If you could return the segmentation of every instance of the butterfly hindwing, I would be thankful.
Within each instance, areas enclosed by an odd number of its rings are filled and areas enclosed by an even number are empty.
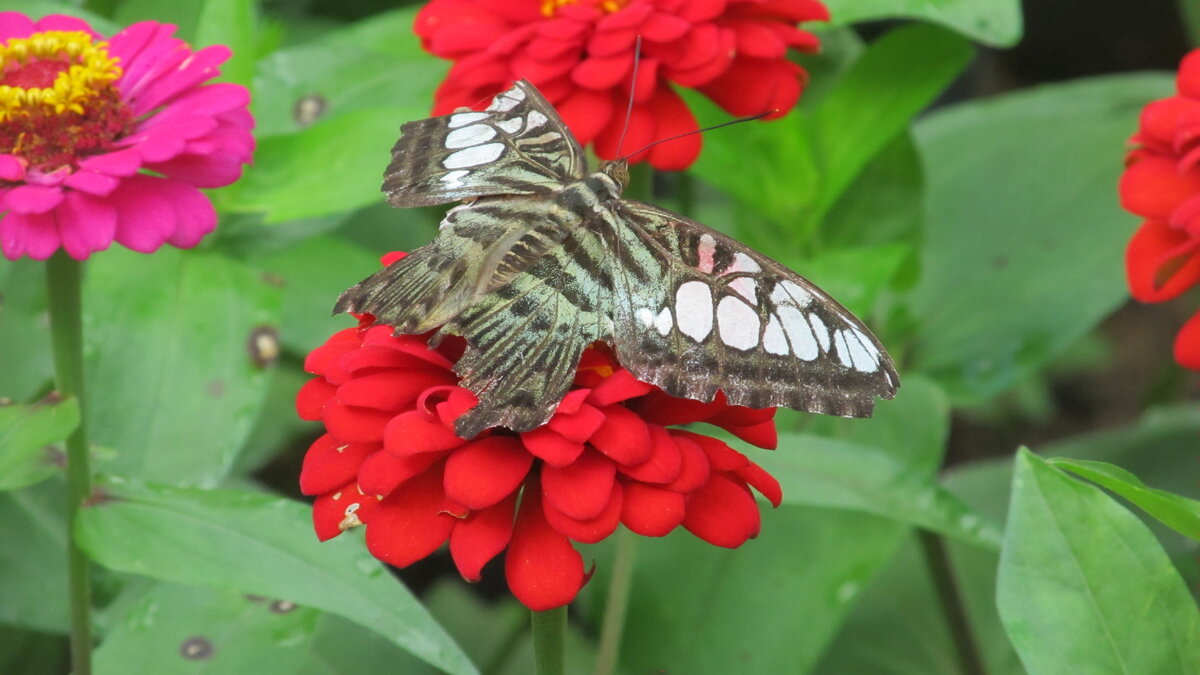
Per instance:
[[[800,410],[846,416],[869,416],[876,397],[892,398],[899,382],[893,364],[876,337],[847,310],[813,284],[778,263],[701,224],[647,204],[623,200],[614,226],[622,229],[618,244],[631,252],[627,257],[648,262],[622,266],[614,296],[614,342],[620,362],[640,379],[654,383],[674,395],[710,401],[719,388],[732,403],[754,407],[785,406]],[[648,284],[635,273],[638,269],[660,281]]]
[[[401,136],[392,149],[392,160],[384,175],[383,189],[392,205],[402,207],[435,205],[487,195],[504,194],[548,194],[560,189],[566,183],[583,178],[586,164],[582,150],[549,103],[529,84],[522,81],[496,97],[485,111],[461,110],[451,114],[406,123],[401,128]]]

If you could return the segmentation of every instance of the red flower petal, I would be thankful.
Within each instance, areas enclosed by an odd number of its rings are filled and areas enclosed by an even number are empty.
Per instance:
[[[1160,302],[1176,297],[1200,281],[1200,239],[1194,239],[1162,222],[1150,220],[1143,223],[1131,240],[1126,251],[1126,266],[1128,282],[1133,296],[1143,302]]]
[[[423,472],[444,457],[438,453],[421,453],[407,457],[401,458],[387,452],[375,452],[365,459],[358,471],[357,476],[358,487],[366,494],[381,497],[387,496],[409,479]]]
[[[621,466],[620,471],[625,475],[637,481],[648,483],[665,484],[670,483],[679,477],[682,466],[682,454],[678,447],[664,427],[656,425],[649,426],[653,445],[653,453],[648,460],[638,465],[629,467]]]
[[[671,396],[658,389],[637,402],[636,408],[638,412],[647,422],[667,426],[673,426],[708,420],[725,408],[727,404],[723,393],[719,391],[713,401],[707,402]]]
[[[388,370],[383,372],[358,376],[338,388],[337,393],[338,398],[343,404],[396,412],[411,406],[422,392],[431,387],[453,384],[454,378],[448,371]]]
[[[450,537],[450,553],[459,572],[468,582],[480,581],[482,568],[505,548],[511,539],[518,492],[514,491],[505,499],[490,507],[472,512],[465,518],[456,523]]]
[[[304,495],[316,495],[334,490],[354,480],[357,475],[358,469],[367,456],[379,449],[377,444],[353,444],[341,443],[327,433],[314,441],[304,456],[299,482],[301,491]]]
[[[685,497],[677,492],[636,482],[625,483],[620,521],[632,531],[643,536],[659,537],[666,535],[681,523],[685,514]]]
[[[314,501],[313,510],[314,529],[320,541],[324,541],[336,536],[347,529],[366,523],[378,506],[378,499],[363,494],[351,483],[340,489],[320,496]]]
[[[1182,59],[1177,78],[1177,88],[1180,94],[1186,97],[1194,99],[1200,99],[1200,52],[1193,50]]]
[[[751,462],[736,471],[736,475],[768,499],[775,508],[779,507],[782,502],[783,493],[779,481],[755,463]]]
[[[455,434],[453,428],[446,425],[436,418],[431,418],[421,411],[413,410],[392,417],[382,435],[385,449],[399,457],[403,457],[422,452],[436,452],[448,450],[458,447],[467,442]]]
[[[544,504],[544,514],[547,521],[555,530],[573,540],[583,543],[597,543],[612,534],[619,525],[623,502],[623,488],[619,482],[614,482],[607,500],[602,511],[593,518],[578,520],[563,514],[548,504]]]
[[[494,505],[515,492],[524,480],[534,459],[516,438],[504,436],[489,436],[470,442],[454,451],[447,459],[444,484],[446,495],[471,510],[482,509]]]
[[[1174,345],[1174,355],[1177,362],[1183,367],[1195,370],[1200,370],[1200,313],[1188,320],[1177,335]]]
[[[737,57],[726,71],[710,82],[700,87],[701,91],[732,115],[745,116],[775,111],[769,118],[779,116],[794,107],[806,82],[806,74],[796,64],[786,61]]]
[[[549,525],[545,518],[539,488],[525,490],[505,562],[506,577],[511,591],[524,605],[535,611],[542,611],[569,604],[575,597],[585,580],[582,559],[569,540]]]
[[[453,428],[454,422],[463,414],[478,405],[478,399],[473,392],[464,388],[455,386],[450,392],[446,400],[434,406],[438,417],[447,428]],[[419,409],[424,405],[418,404]]]
[[[337,388],[321,378],[315,378],[304,384],[297,393],[296,404],[297,413],[300,418],[307,421],[316,421],[321,419],[323,406],[333,398],[336,393]]]
[[[628,370],[620,369],[613,372],[611,376],[605,378],[591,391],[587,397],[588,402],[599,407],[610,405],[648,394],[655,389],[653,385],[637,380]]]
[[[773,420],[749,426],[723,426],[723,428],[742,440],[761,448],[770,449],[776,449],[778,441],[777,430]]]
[[[735,548],[758,534],[760,527],[760,514],[753,496],[747,486],[730,478],[725,474],[714,474],[705,487],[693,494],[687,505],[687,512],[683,521],[684,527],[698,537],[714,545],[730,548]]]
[[[673,433],[678,437],[683,436],[697,444],[705,453],[712,468],[718,471],[732,472],[749,464],[749,460],[743,454],[732,448],[722,441],[718,439],[682,430],[677,430]]]
[[[546,466],[542,468],[541,483],[544,499],[547,505],[571,518],[582,520],[594,518],[604,509],[610,498],[616,471],[612,461],[594,451],[584,452],[574,464],[560,468]]]
[[[554,467],[560,467],[568,465],[575,461],[583,452],[585,448],[584,444],[565,438],[559,433],[548,427],[540,427],[531,431],[520,433],[521,441],[530,454],[542,460],[548,465]]]
[[[552,417],[546,426],[569,440],[580,443],[587,442],[606,422],[606,414],[595,407],[584,403],[575,414],[559,414]]]
[[[1126,169],[1120,180],[1119,189],[1122,206],[1129,211],[1150,219],[1163,220],[1169,219],[1174,208],[1189,196],[1200,193],[1200,171],[1179,172],[1175,159],[1155,155],[1141,154]]]
[[[621,406],[609,406],[603,410],[607,421],[588,439],[591,445],[618,463],[628,465],[640,464],[648,459],[654,450],[647,423],[634,412]]]
[[[439,467],[430,470],[406,482],[402,489],[396,490],[379,504],[366,531],[366,544],[372,555],[385,562],[402,568],[430,555],[448,539],[457,519],[441,512],[444,496],[442,489],[442,472]]]
[[[392,413],[344,405],[333,399],[322,409],[322,418],[329,433],[344,442],[357,443],[368,443],[382,441],[385,426],[392,417]]]
[[[658,88],[649,105],[653,114],[658,122],[657,135],[663,139],[677,137],[672,141],[654,146],[649,152],[649,160],[654,167],[661,170],[684,170],[694,162],[700,151],[702,142],[702,135],[693,132],[698,130],[698,124],[684,101],[670,88],[663,86]]]
[[[681,468],[679,476],[671,483],[664,487],[670,490],[685,494],[698,490],[707,483],[711,472],[711,468],[707,455],[700,446],[689,438],[684,431],[671,430],[670,435],[681,452]]]

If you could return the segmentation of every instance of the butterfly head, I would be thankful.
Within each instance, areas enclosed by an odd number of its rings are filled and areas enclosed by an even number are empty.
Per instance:
[[[606,162],[600,168],[600,172],[612,179],[618,186],[621,192],[628,186],[630,180],[629,176],[628,161],[624,158],[618,158],[618,159]]]

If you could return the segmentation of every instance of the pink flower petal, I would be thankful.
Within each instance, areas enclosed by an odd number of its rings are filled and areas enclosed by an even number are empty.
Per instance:
[[[13,11],[4,11],[0,13],[0,41],[6,41],[12,38],[21,38],[26,37],[36,31],[34,22],[22,13]]]
[[[116,238],[121,244],[133,250],[148,253],[160,247],[176,229],[176,215],[166,197],[157,188],[166,179],[140,174],[128,178],[112,193],[109,199],[117,208],[118,218]]]
[[[158,188],[166,195],[176,215],[176,228],[167,240],[170,245],[182,248],[190,248],[199,244],[203,237],[215,228],[217,221],[216,212],[207,196],[196,187],[183,182],[171,179],[165,179]]]
[[[9,181],[20,181],[24,179],[25,175],[25,166],[24,162],[13,155],[9,154],[0,154],[0,180]]]
[[[16,214],[40,214],[49,212],[58,206],[64,198],[63,192],[60,188],[31,185],[21,185],[11,189],[6,195],[4,206]]]
[[[78,192],[68,192],[64,202],[56,211],[58,225],[63,247],[70,256],[78,260],[86,259],[92,252],[104,250],[110,246],[115,236],[117,220],[117,210],[106,201]]]
[[[138,172],[142,165],[141,154],[134,149],[123,149],[112,152],[83,159],[79,163],[79,168],[98,173],[121,177],[131,176]]]
[[[26,255],[36,260],[43,260],[50,257],[59,247],[60,242],[53,213],[29,214],[10,213],[0,216],[0,246],[7,258],[14,260]]]

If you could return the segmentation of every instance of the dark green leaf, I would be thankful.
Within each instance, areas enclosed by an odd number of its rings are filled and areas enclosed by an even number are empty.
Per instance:
[[[0,406],[0,490],[11,490],[39,482],[53,474],[57,470],[56,457],[50,445],[64,440],[79,424],[79,409],[76,399],[57,400],[49,399],[37,404]]]
[[[91,260],[84,290],[88,430],[94,443],[117,449],[116,461],[100,470],[178,484],[214,485],[227,474],[256,418],[268,380],[266,369],[255,360],[252,337],[257,329],[272,330],[278,325],[279,291],[254,270],[224,257],[166,247],[149,256],[115,248]]]
[[[353,534],[320,544],[312,533],[310,508],[300,503],[249,492],[165,488],[113,481],[100,487],[110,497],[82,511],[76,533],[78,543],[98,562],[113,569],[176,582],[236,590],[286,600],[343,616],[384,636],[424,660],[451,673],[476,673],[469,660],[408,591],[369,555]]]
[[[93,666],[98,675],[124,675],[130,673],[206,674],[241,673],[293,675],[307,659],[309,642],[315,631],[320,612],[285,601],[246,595],[237,591],[217,590],[165,583],[156,585],[141,597],[128,614],[106,633],[99,649],[95,652]]]
[[[1200,615],[1187,587],[1155,538],[1138,519],[1098,489],[1068,477],[1025,449],[1018,456],[997,589],[997,602],[1010,638],[1030,673],[1200,673]]]
[[[3,590],[3,600],[0,604],[0,622],[48,632],[67,633],[69,624],[67,582],[66,494],[63,480],[50,480],[22,490],[0,493],[0,540],[9,544],[0,547],[0,586]]]
[[[1048,460],[1051,465],[1068,470],[1102,486],[1127,499],[1153,517],[1180,533],[1193,539],[1200,540],[1200,502],[1165,491],[1148,487],[1134,475],[1121,467],[1103,462],[1055,458]]]
[[[389,160],[389,151],[399,134],[399,127],[403,122],[428,116],[425,107],[410,103],[386,108],[369,108],[354,110],[314,125],[296,133],[269,137],[261,140],[255,154],[255,164],[249,168],[241,181],[222,193],[222,207],[236,211],[261,212],[266,222],[275,223],[298,218],[309,218],[351,210],[383,200],[380,190],[383,171]]]
[[[897,274],[902,264],[914,257],[914,247],[904,244],[885,244],[879,246],[833,249],[825,249],[803,260],[787,263],[794,269],[816,283],[850,310],[863,316],[873,308],[879,296]]]
[[[138,21],[151,20],[178,26],[177,36],[189,41],[194,38],[202,7],[201,3],[176,2],[172,0],[123,0],[115,3],[114,20],[123,27]]]
[[[921,242],[924,219],[924,169],[911,134],[905,133],[897,137],[877,155],[840,197],[826,217],[821,230],[822,245],[834,248],[857,246],[875,246],[899,242],[914,246]]]
[[[1128,296],[1121,257],[1136,220],[1118,208],[1115,190],[1128,137],[1144,102],[1170,92],[1171,80],[1160,76],[1134,75],[1087,80],[958,105],[928,117],[916,127],[927,170],[929,215],[922,277],[911,296],[912,314],[919,317],[913,368],[935,373],[957,403],[984,400],[1033,372],[1071,346]]]
[[[904,524],[925,528],[981,547],[997,550],[1002,537],[1000,527],[971,509],[939,485],[934,478],[905,466],[883,451],[874,448],[806,434],[783,434],[780,438],[780,450],[774,453],[754,456],[755,461],[778,479],[783,487],[785,503],[857,510],[884,517]]]
[[[57,675],[69,671],[67,637],[26,630],[11,626],[0,625],[0,672],[24,675]]]
[[[406,675],[435,675],[442,671],[421,661],[374,631],[365,630],[362,626],[333,614],[321,614],[316,631],[309,643],[307,656],[295,671],[295,675],[362,675],[366,673],[402,673]]]
[[[825,4],[829,9],[834,23],[849,23],[894,18],[914,18],[939,23],[987,44],[1004,47],[1014,46],[1022,36],[1022,14],[1019,0],[826,0]]]

